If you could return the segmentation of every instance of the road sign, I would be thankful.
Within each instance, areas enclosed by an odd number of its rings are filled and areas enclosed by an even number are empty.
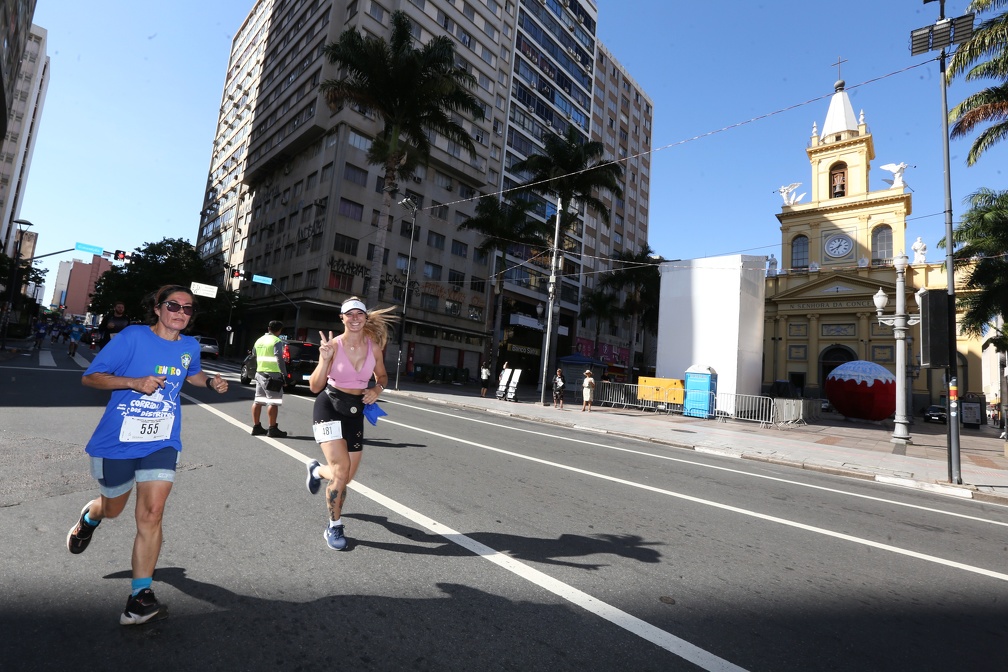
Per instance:
[[[258,283],[268,285],[272,285],[273,279],[267,276],[253,275],[252,280],[254,283]]]
[[[215,298],[217,294],[218,288],[217,286],[195,282],[192,282],[190,287],[194,294],[211,298]]]
[[[83,243],[77,242],[74,249],[95,255],[102,256],[104,252],[104,248],[100,246],[88,245]]]

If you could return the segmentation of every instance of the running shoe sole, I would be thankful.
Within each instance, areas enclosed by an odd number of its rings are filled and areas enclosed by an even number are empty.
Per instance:
[[[83,553],[89,545],[94,532],[97,527],[91,528],[91,535],[84,539],[78,550],[74,550],[72,542],[78,529],[86,525],[83,521],[84,514],[88,511],[92,502],[90,500],[82,509],[77,523],[69,530],[66,540],[66,544],[69,552],[73,554],[78,554]]]

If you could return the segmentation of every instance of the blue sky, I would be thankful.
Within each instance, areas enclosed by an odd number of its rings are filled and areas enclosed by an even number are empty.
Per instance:
[[[909,56],[909,32],[938,20],[938,3],[849,0],[843,3],[782,0],[767,2],[686,3],[681,0],[599,0],[599,37],[655,103],[649,244],[663,258],[682,259],[738,253],[780,256],[779,186],[798,181],[807,192],[812,172],[805,151],[814,121],[821,130],[836,77],[838,57],[856,115],[863,110],[876,146],[870,188],[885,189],[883,163],[908,163],[905,180],[913,190],[913,211],[908,220],[907,240],[922,236],[932,262],[944,256],[935,243],[944,235],[944,196],[939,68],[932,56]],[[39,0],[34,22],[48,30],[51,79],[20,217],[32,221],[39,235],[38,254],[72,247],[77,242],[127,251],[167,236],[195,240],[231,38],[253,4],[250,0],[177,0],[170,2]],[[951,143],[953,213],[958,220],[964,198],[981,186],[1005,190],[1008,146],[997,147],[972,168],[965,165],[968,141]],[[957,81],[948,90],[950,108],[976,87]],[[58,262],[85,255],[68,253],[43,259],[51,287]],[[946,15],[957,16],[965,12],[967,0],[946,0]]]

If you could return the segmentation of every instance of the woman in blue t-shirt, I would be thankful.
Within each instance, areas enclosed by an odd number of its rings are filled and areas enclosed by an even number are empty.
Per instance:
[[[162,610],[150,587],[162,540],[162,519],[165,503],[172,488],[181,442],[181,388],[184,381],[225,393],[229,384],[218,374],[212,379],[201,370],[199,342],[181,333],[189,327],[195,310],[194,296],[188,288],[168,284],[147,297],[145,303],[150,324],[128,326],[97,355],[81,379],[85,386],[112,391],[109,403],[85,450],[91,458],[91,470],[99,485],[100,497],[87,503],[66,539],[69,552],[81,554],[89,545],[94,531],[103,518],[116,518],[125,507],[135,483],[137,493],[135,511],[137,532],[132,551],[132,590],[119,622],[124,625],[141,624],[155,617]]]

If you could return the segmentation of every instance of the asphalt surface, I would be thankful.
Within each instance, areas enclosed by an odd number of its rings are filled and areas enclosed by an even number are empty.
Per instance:
[[[757,423],[736,420],[718,421],[618,407],[594,405],[590,413],[581,411],[580,393],[568,394],[564,409],[555,409],[547,394],[548,405],[543,406],[535,389],[519,390],[517,402],[497,400],[492,389],[482,398],[478,385],[418,384],[402,378],[397,392],[392,381],[386,394],[420,397],[445,404],[552,424],[638,438],[653,442],[749,460],[756,460],[945,493],[949,495],[1008,504],[1008,443],[999,438],[1000,430],[988,425],[978,429],[960,428],[960,484],[951,483],[946,425],[915,419],[910,428],[912,445],[896,447],[890,442],[894,427],[891,421],[877,423],[850,421],[830,411],[806,424],[764,427]]]

